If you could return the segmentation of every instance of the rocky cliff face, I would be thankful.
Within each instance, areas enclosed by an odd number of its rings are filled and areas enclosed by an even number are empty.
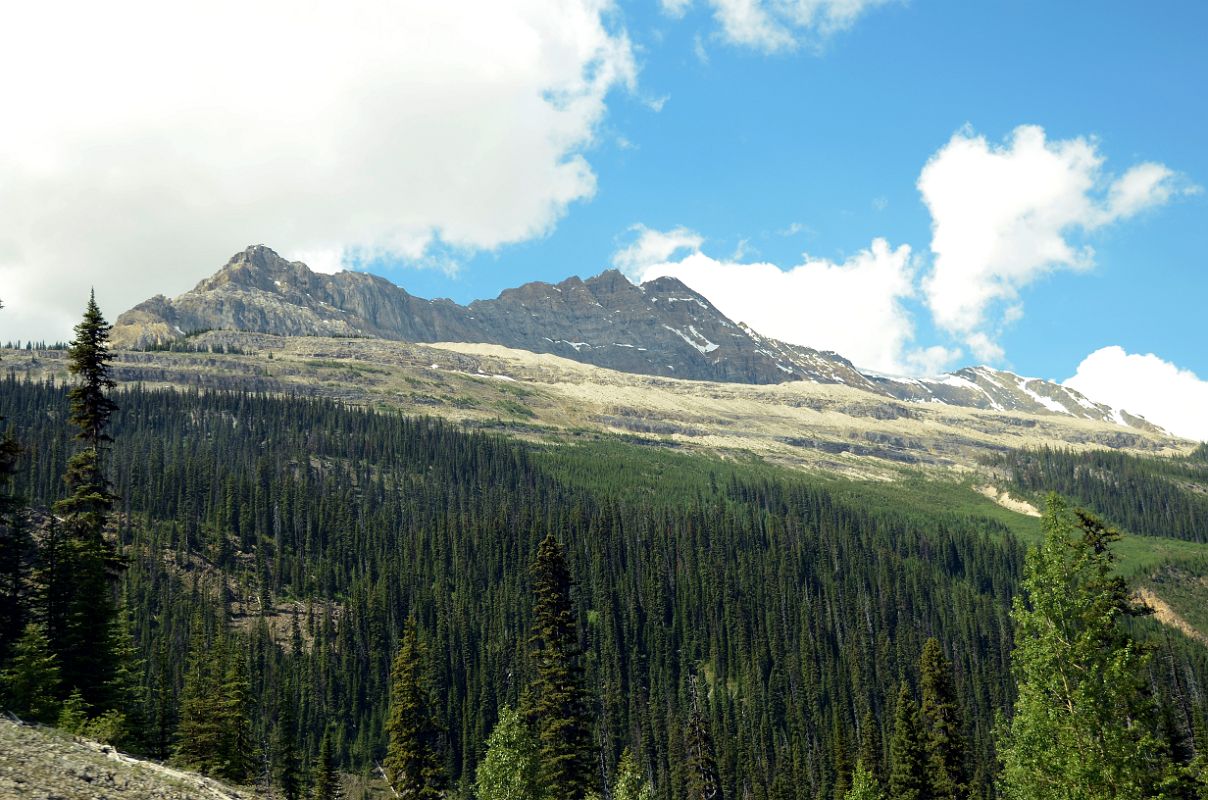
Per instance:
[[[838,355],[764,339],[725,317],[708,300],[673,278],[662,278],[637,287],[615,270],[586,280],[574,277],[555,285],[538,282],[505,291],[497,298],[461,306],[449,300],[421,300],[382,278],[362,273],[315,274],[302,263],[286,261],[266,246],[255,246],[235,255],[220,271],[177,298],[153,297],[118,317],[112,337],[116,346],[136,349],[172,341],[198,331],[217,329],[260,332],[278,335],[371,337],[414,342],[480,342],[557,355],[626,372],[692,379],[761,384],[803,379],[825,382],[868,383],[850,363]]]
[[[992,410],[1055,414],[1156,431],[1146,420],[1092,401],[1067,387],[981,366],[934,378],[904,379],[864,374],[842,356],[764,337],[747,326],[728,319],[705,298],[674,278],[661,278],[636,286],[614,269],[585,280],[573,277],[556,284],[536,282],[505,291],[497,298],[462,306],[447,300],[419,299],[383,278],[363,273],[316,274],[301,262],[288,262],[266,246],[252,246],[234,256],[221,270],[178,298],[153,297],[118,317],[111,339],[116,346],[137,349],[169,342],[205,330],[245,331],[285,336],[364,337],[419,343],[450,342],[495,344],[536,353],[546,353],[633,374],[735,383],[772,384],[801,380],[825,384],[842,384],[894,399]]]

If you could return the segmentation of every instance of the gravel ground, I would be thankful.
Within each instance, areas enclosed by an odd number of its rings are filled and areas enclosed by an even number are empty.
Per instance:
[[[43,800],[258,800],[262,796],[244,789],[234,789],[211,779],[121,754],[109,747],[92,742],[75,739],[59,732],[0,719],[0,800]]]

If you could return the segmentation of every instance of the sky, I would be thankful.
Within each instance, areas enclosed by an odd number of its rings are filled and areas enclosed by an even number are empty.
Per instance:
[[[672,274],[763,334],[844,354],[864,369],[918,376],[980,363],[1062,382],[1191,438],[1208,440],[1208,352],[1200,314],[1208,291],[1208,112],[1202,89],[1208,77],[1208,3],[885,0],[514,0],[356,0],[340,3],[115,0],[106,4],[26,4],[7,10],[0,45],[0,341],[68,339],[92,285],[109,319],[150,295],[183,293],[249,244],[264,243],[319,270],[360,269],[381,274],[419,296],[471,301],[522,283],[620,269],[634,281]]]

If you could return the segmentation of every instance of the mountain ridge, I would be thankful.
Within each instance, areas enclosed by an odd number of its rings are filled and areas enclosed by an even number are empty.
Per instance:
[[[934,378],[897,378],[863,372],[840,354],[778,341],[724,315],[709,300],[674,277],[662,277],[636,286],[615,268],[586,279],[572,277],[558,283],[532,282],[502,291],[497,298],[460,305],[448,299],[419,299],[385,278],[360,272],[316,273],[300,262],[289,262],[265,245],[254,245],[236,254],[216,273],[174,299],[158,294],[117,317],[111,336],[115,347],[134,349],[162,346],[205,330],[232,330],[286,336],[362,337],[421,343],[453,342],[494,344],[518,350],[555,355],[592,365],[640,375],[749,384],[774,384],[798,380],[846,385],[889,398],[992,410],[1064,415],[1152,431],[1161,430],[1138,416],[1095,402],[1065,386],[986,367],[969,367]]]

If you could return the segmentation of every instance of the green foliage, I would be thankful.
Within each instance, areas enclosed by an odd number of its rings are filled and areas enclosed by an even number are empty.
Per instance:
[[[716,782],[729,798],[830,799],[840,743],[850,758],[889,739],[899,678],[920,686],[919,653],[929,635],[945,646],[973,762],[971,795],[984,798],[994,776],[990,725],[1013,695],[1008,611],[1022,571],[1024,541],[1040,537],[1036,520],[1012,514],[959,484],[905,480],[878,486],[605,441],[543,449],[434,421],[286,396],[267,380],[258,392],[151,391],[127,385],[112,419],[106,465],[124,512],[109,524],[131,566],[120,577],[120,595],[131,611],[134,671],[148,688],[148,750],[163,758],[172,745],[191,668],[190,642],[212,657],[215,687],[227,669],[224,636],[244,656],[248,698],[275,698],[287,684],[296,699],[297,737],[302,762],[314,764],[328,725],[337,761],[352,775],[374,773],[387,744],[390,659],[407,613],[414,611],[432,656],[425,665],[433,713],[448,746],[440,761],[464,796],[501,708],[521,703],[537,675],[527,642],[534,621],[529,565],[549,531],[564,543],[590,705],[593,781],[629,747],[660,800],[689,798],[692,702],[686,684],[702,674],[701,728],[711,734]],[[74,444],[65,387],[0,376],[0,413],[21,433],[22,455],[13,489],[44,510],[59,494]],[[1163,647],[1149,677],[1169,709],[1171,738],[1189,754],[1198,699],[1208,685],[1208,652],[1143,618],[1130,624]],[[248,748],[256,773],[271,746],[276,716],[258,703],[247,703]],[[887,779],[886,747],[865,765]],[[1171,539],[1134,538],[1149,545],[1204,547]],[[53,543],[54,527],[37,531],[41,543]]]
[[[273,745],[273,757],[275,778],[285,800],[298,800],[302,795],[303,772],[298,744],[297,718],[294,699],[289,691],[291,687],[287,687],[278,700],[278,713]]]
[[[82,321],[75,327],[76,335],[68,351],[68,367],[77,382],[69,391],[70,421],[77,429],[75,437],[84,446],[69,459],[64,476],[67,495],[53,504],[55,513],[62,518],[63,540],[45,588],[45,616],[51,643],[61,661],[64,686],[78,688],[89,705],[103,711],[110,707],[104,689],[113,676],[115,662],[109,637],[114,614],[110,576],[117,562],[112,546],[103,538],[114,498],[105,472],[103,445],[112,440],[105,429],[116,407],[106,394],[116,385],[109,375],[108,326],[91,296]]]
[[[534,602],[533,621],[530,643],[536,668],[532,713],[536,721],[540,751],[540,769],[541,783],[548,797],[558,800],[579,800],[592,788],[594,768],[591,747],[591,728],[577,624],[571,598],[573,582],[561,546],[551,531],[540,544],[531,572]]]
[[[0,696],[6,709],[20,717],[44,723],[56,722],[61,706],[58,697],[60,682],[59,666],[43,627],[32,623],[27,625],[22,635],[15,644],[7,666],[0,674]]]
[[[892,738],[890,742],[889,793],[894,800],[926,800],[930,795],[925,737],[917,703],[907,683],[903,682],[900,687],[895,712]]]
[[[1172,766],[1155,733],[1153,704],[1148,692],[1146,668],[1152,651],[1129,636],[1123,621],[1142,612],[1132,604],[1124,580],[1117,575],[1111,545],[1120,535],[1086,512],[1070,513],[1057,495],[1051,495],[1044,520],[1046,536],[1043,546],[1029,553],[1022,594],[1016,599],[1012,612],[1016,627],[1013,668],[1019,693],[1010,723],[1001,727],[1002,794],[1011,800],[1045,800],[1063,798],[1098,800],[1158,797]]]
[[[885,796],[873,772],[860,761],[852,774],[851,786],[844,795],[844,800],[885,800]]]
[[[717,764],[716,750],[711,732],[702,712],[700,699],[694,679],[691,684],[691,708],[688,719],[686,737],[687,763],[686,797],[690,800],[722,800],[724,794]]]
[[[612,788],[611,800],[654,800],[654,790],[650,783],[645,780],[637,763],[630,749],[626,748],[623,752],[617,768]]]
[[[253,746],[251,731],[249,688],[239,641],[209,641],[200,636],[193,643],[180,704],[180,720],[176,735],[175,759],[182,765],[235,782],[244,782],[250,775]]]
[[[1163,537],[1199,542],[1208,541],[1208,461],[1202,456],[1202,445],[1192,455],[1182,458],[1148,458],[1106,450],[1082,452],[1049,448],[1013,451],[996,460],[994,465],[1005,469],[1016,487],[1026,493],[1037,494],[1054,491],[1081,505],[1094,510],[1129,532],[1140,536]]]
[[[949,662],[945,657],[937,639],[931,638],[925,643],[920,660],[920,677],[922,701],[920,712],[925,739],[928,796],[937,800],[956,800],[967,796],[969,779],[968,770],[968,756],[963,729],[963,723]]]
[[[313,795],[313,800],[342,800],[343,794],[341,779],[338,770],[332,733],[329,728],[323,734],[314,768],[312,783],[314,788]]]
[[[426,800],[440,797],[447,781],[442,762],[440,730],[434,718],[425,675],[426,652],[419,641],[415,619],[413,615],[407,620],[398,654],[395,658],[391,674],[390,712],[386,727],[390,743],[383,763],[387,778],[396,794],[405,800]]]
[[[480,800],[540,800],[542,794],[539,774],[540,756],[538,743],[519,713],[511,707],[504,707],[488,740],[485,756],[478,765],[475,780],[475,796]]]

